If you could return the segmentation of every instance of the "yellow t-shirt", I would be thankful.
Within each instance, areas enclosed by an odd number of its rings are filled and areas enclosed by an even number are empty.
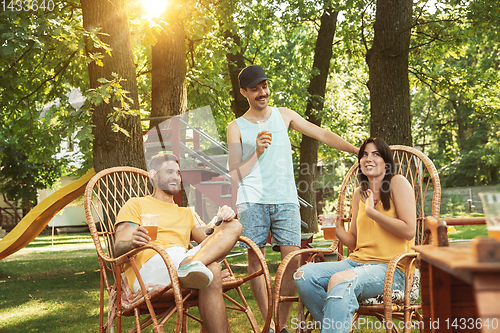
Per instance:
[[[366,215],[364,203],[360,200],[356,224],[357,230],[356,249],[348,256],[351,260],[364,263],[376,262],[380,262],[388,264],[393,257],[400,254],[410,252],[414,242],[414,238],[409,241],[392,233],[370,218]],[[397,216],[394,204],[391,199],[390,204],[390,208],[388,211],[384,210],[381,200],[375,206],[376,210],[390,217],[397,218]],[[400,262],[398,266],[404,273],[404,262]]]
[[[132,222],[141,225],[141,214],[153,213],[159,215],[157,240],[151,242],[151,244],[155,244],[160,246],[165,249],[174,246],[180,246],[188,248],[191,235],[191,231],[199,218],[197,214],[192,209],[178,206],[174,203],[167,203],[147,195],[146,197],[138,197],[129,199],[118,213],[115,224],[115,228],[118,223],[125,222]],[[156,251],[149,249],[139,253],[135,259],[139,270],[144,263],[157,253]],[[125,267],[125,275],[131,288],[135,279],[132,267],[128,263]]]

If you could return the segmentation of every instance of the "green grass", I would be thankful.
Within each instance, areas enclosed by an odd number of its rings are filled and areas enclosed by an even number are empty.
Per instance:
[[[99,268],[95,250],[60,251],[64,248],[71,248],[76,249],[94,246],[89,234],[73,234],[75,235],[39,236],[24,249],[0,261],[0,332],[95,332],[98,319],[99,279]],[[55,242],[52,247],[52,238]]]
[[[68,234],[49,236],[40,236],[36,238],[25,247],[26,249],[35,248],[44,248],[50,246],[52,250],[60,248],[66,248],[70,247],[76,249],[84,247],[88,248],[93,246],[93,243],[91,239],[90,234],[86,233],[81,234]],[[54,247],[51,246],[54,245]]]
[[[0,261],[0,333],[33,332],[96,332],[99,320],[99,270],[97,257],[89,234],[73,234],[71,235],[39,236],[24,249]],[[450,239],[471,239],[477,236],[487,236],[485,226],[460,226],[455,233],[450,233]],[[231,311],[228,315],[232,331],[237,333],[249,332],[250,328],[244,314]],[[273,278],[280,263],[280,254],[267,247],[266,258],[271,275]],[[246,254],[228,259],[236,275],[246,274]],[[353,332],[385,332],[385,330],[371,328],[378,324],[374,317],[363,317],[368,324],[357,328]],[[243,293],[254,311],[258,321],[263,322],[248,284],[242,287]],[[189,320],[189,332],[199,332],[198,325]],[[314,236],[314,243],[325,242],[320,232]],[[173,332],[173,320],[165,326],[166,332]],[[296,312],[296,305],[294,305],[289,320],[289,328]],[[124,323],[131,325],[133,318],[124,318]],[[197,309],[191,309],[192,314],[197,314]],[[233,251],[243,251],[236,247]],[[235,291],[231,296],[237,298]]]
[[[449,240],[470,240],[476,237],[488,237],[486,225],[465,225],[461,226],[448,226],[448,236]],[[451,217],[455,218],[468,217],[484,217],[484,214],[478,213],[473,213],[471,214],[456,214],[452,216],[448,214],[443,214],[439,217],[444,218]]]
[[[34,253],[17,260],[1,260],[0,265],[0,332],[91,332],[95,331],[98,318],[99,273],[96,254],[89,255],[88,251],[77,252],[46,252]]]
[[[455,226],[450,231],[450,227],[448,232],[448,236],[450,240],[470,240],[476,237],[488,237],[488,233],[487,230],[486,225],[464,225],[462,226]]]

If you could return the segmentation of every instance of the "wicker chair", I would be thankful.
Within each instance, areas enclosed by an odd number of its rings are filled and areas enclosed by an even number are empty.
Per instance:
[[[135,316],[135,322],[129,332],[139,332],[146,327],[153,324],[153,332],[164,332],[164,325],[175,313],[175,332],[187,332],[187,317],[194,319],[202,325],[201,319],[197,318],[187,311],[190,307],[197,306],[197,290],[180,288],[176,270],[171,260],[163,249],[155,245],[148,245],[131,251],[117,258],[113,256],[114,240],[114,224],[115,218],[123,204],[132,197],[144,196],[152,193],[152,188],[146,171],[130,167],[116,167],[101,171],[89,181],[84,196],[84,202],[87,220],[98,256],[100,271],[100,315],[99,332],[105,332],[108,328],[113,331],[113,318],[116,318],[116,328],[119,333],[122,329],[122,316]],[[137,277],[138,271],[134,259],[139,252],[149,248],[157,251],[165,261],[172,283],[167,286],[157,286],[147,289],[138,277],[142,290],[133,301],[128,302],[123,291],[128,287],[122,280],[123,264],[130,263],[136,272]],[[261,269],[249,276],[236,277],[227,261],[223,261],[232,278],[224,280],[223,285],[224,296],[226,300],[226,308],[243,312],[247,317],[254,332],[261,332],[259,325],[241,290],[240,286],[251,279],[261,275],[265,278],[269,300],[268,306],[272,307],[271,281],[267,265],[261,252],[256,245],[247,238],[241,237],[240,241],[247,243],[260,258]],[[262,330],[267,333],[271,320],[272,315],[271,310],[263,325]],[[104,319],[105,310],[104,306],[107,302],[105,296],[109,296],[108,315],[108,320]],[[241,300],[237,301],[225,293],[230,290],[234,290],[231,295],[237,294]]]
[[[370,315],[386,322],[392,322],[392,317],[404,321],[404,332],[411,332],[406,327],[406,323],[412,320],[423,320],[418,311],[422,306],[414,302],[418,299],[419,275],[418,268],[413,274],[409,268],[417,264],[417,253],[413,252],[399,255],[392,259],[387,270],[385,278],[384,293],[372,299],[360,301],[360,307],[352,321],[356,322],[360,315]],[[441,188],[440,181],[435,167],[431,160],[424,154],[414,148],[397,145],[391,147],[396,165],[397,173],[405,176],[413,187],[416,200],[417,224],[415,240],[416,245],[423,244],[427,241],[428,235],[424,230],[424,224],[426,215],[439,219]],[[298,302],[298,322],[306,323],[309,313],[305,311],[299,297],[280,296],[283,274],[290,260],[297,255],[309,254],[309,261],[318,261],[324,260],[324,254],[336,254],[339,259],[343,257],[344,248],[337,238],[329,248],[301,249],[290,253],[281,263],[278,269],[275,280],[274,303],[275,322],[279,322],[279,308],[281,302]],[[358,162],[351,168],[345,177],[340,189],[337,207],[337,212],[345,224],[346,228],[350,227],[352,213],[351,202],[353,193],[358,186],[357,174]],[[406,271],[410,273],[405,275],[405,291],[392,291],[393,278],[397,263],[406,260]],[[296,332],[310,332],[305,325],[296,328]],[[392,331],[389,323],[386,327],[388,332]],[[394,331],[398,331],[397,326],[393,325]]]

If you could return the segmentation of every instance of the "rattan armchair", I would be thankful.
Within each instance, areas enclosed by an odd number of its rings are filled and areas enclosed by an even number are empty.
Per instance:
[[[407,323],[412,320],[421,321],[422,317],[418,311],[422,305],[415,302],[418,297],[419,275],[418,269],[414,270],[408,268],[418,265],[417,253],[413,252],[400,255],[392,259],[387,270],[385,278],[384,293],[377,297],[367,300],[360,300],[360,307],[352,321],[357,321],[360,315],[374,316],[389,323],[395,318],[403,321],[403,332],[409,332],[412,325]],[[413,187],[416,201],[417,223],[415,241],[416,245],[424,244],[427,240],[424,228],[424,222],[426,215],[439,219],[441,191],[439,176],[433,163],[425,154],[411,147],[397,145],[391,147],[396,165],[397,173],[405,176]],[[310,320],[299,297],[281,296],[281,286],[284,272],[291,259],[298,255],[309,254],[309,261],[317,260],[325,254],[331,254],[336,253],[339,260],[344,256],[344,248],[337,238],[329,248],[301,249],[290,253],[281,263],[276,274],[274,294],[274,310],[275,322],[279,322],[279,312],[280,304],[284,302],[298,302],[298,323],[305,323]],[[357,178],[358,162],[347,173],[340,189],[337,207],[337,212],[344,223],[346,230],[350,227],[352,213],[351,202],[355,189],[359,186]],[[406,261],[405,291],[392,291],[393,278],[396,266],[400,261]],[[386,324],[387,333],[391,331],[391,326],[396,333],[401,325],[396,325]],[[305,325],[296,327],[296,332],[310,332]],[[347,253],[350,251],[346,248]]]
[[[187,312],[189,308],[197,306],[197,289],[180,289],[176,270],[171,260],[163,249],[155,245],[148,245],[131,251],[117,258],[113,256],[114,240],[114,224],[116,216],[125,202],[132,197],[145,196],[151,194],[153,190],[146,171],[130,167],[116,167],[101,171],[92,178],[87,185],[84,196],[84,202],[87,220],[98,257],[100,269],[100,313],[99,332],[113,331],[115,318],[117,331],[122,332],[122,317],[134,316],[135,320],[129,332],[139,332],[149,325],[153,325],[153,332],[165,332],[164,325],[170,318],[175,317],[175,332],[187,332],[187,317],[202,324],[202,320]],[[137,254],[147,248],[157,251],[165,262],[171,278],[171,284],[152,288],[144,285],[139,277],[141,292],[132,299],[125,297],[126,284],[122,281],[123,264],[130,263],[138,275],[138,271],[134,259]],[[241,237],[240,241],[247,243],[260,259],[261,268],[251,276],[236,277],[226,259],[224,263],[230,274],[230,279],[225,279],[223,286],[226,308],[243,312],[247,317],[254,332],[261,332],[259,325],[240,288],[242,284],[262,274],[265,278],[270,307],[272,306],[271,281],[267,265],[261,252],[255,244],[247,238]],[[271,320],[271,310],[262,325],[262,331],[267,333]],[[105,319],[105,304],[108,304],[108,320]],[[225,293],[230,290],[235,290],[232,297]],[[240,300],[234,300],[236,293]]]

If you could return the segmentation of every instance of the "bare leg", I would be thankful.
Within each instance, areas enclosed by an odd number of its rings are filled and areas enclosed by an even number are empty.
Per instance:
[[[187,257],[181,262],[180,267],[192,261],[200,261],[207,266],[212,263],[219,262],[224,259],[234,246],[240,237],[242,230],[241,224],[236,219],[231,221],[222,223],[219,227],[215,229],[214,233],[204,240],[201,244],[201,249],[192,257]]]
[[[201,244],[200,250],[192,257],[188,257],[183,260],[180,265],[181,266],[195,260],[200,261],[210,269],[213,274],[213,279],[211,284],[207,287],[199,290],[199,305],[200,315],[203,321],[204,332],[215,333],[224,333],[229,331],[227,319],[226,309],[223,296],[221,270],[219,263],[230,251],[234,246],[242,232],[242,225],[236,220],[222,223],[220,227],[216,228],[214,233],[204,240]]]
[[[204,332],[213,333],[224,333],[229,331],[228,326],[226,310],[222,291],[221,276],[221,272],[219,264],[214,262],[206,266],[212,271],[214,277],[212,283],[206,288],[199,290],[199,302],[198,306],[200,313],[200,315],[203,321]]]
[[[346,271],[341,271],[336,273],[330,278],[327,289],[327,292],[336,285],[346,280],[352,279],[353,278],[357,275],[354,271],[350,270],[344,270]]]
[[[268,296],[266,290],[265,278],[262,275],[250,280],[250,285],[254,296],[259,307],[261,313],[264,319],[267,318],[268,312]],[[257,271],[261,268],[258,256],[254,252],[249,249],[247,252],[248,256],[248,273],[251,274]],[[259,248],[264,256],[265,254],[265,247]],[[271,325],[270,327],[274,329],[275,325],[274,321],[271,321]],[[262,333],[267,333],[266,331]]]
[[[300,256],[295,256],[289,263],[288,267],[283,275],[281,295],[286,296],[296,296],[296,290],[294,282],[293,275],[299,267],[300,261]],[[276,332],[280,332],[280,330],[286,326],[287,320],[292,306],[292,302],[284,302],[280,304],[279,315],[279,328]],[[301,249],[296,246],[280,246],[281,256],[282,259],[289,253],[296,250]]]

